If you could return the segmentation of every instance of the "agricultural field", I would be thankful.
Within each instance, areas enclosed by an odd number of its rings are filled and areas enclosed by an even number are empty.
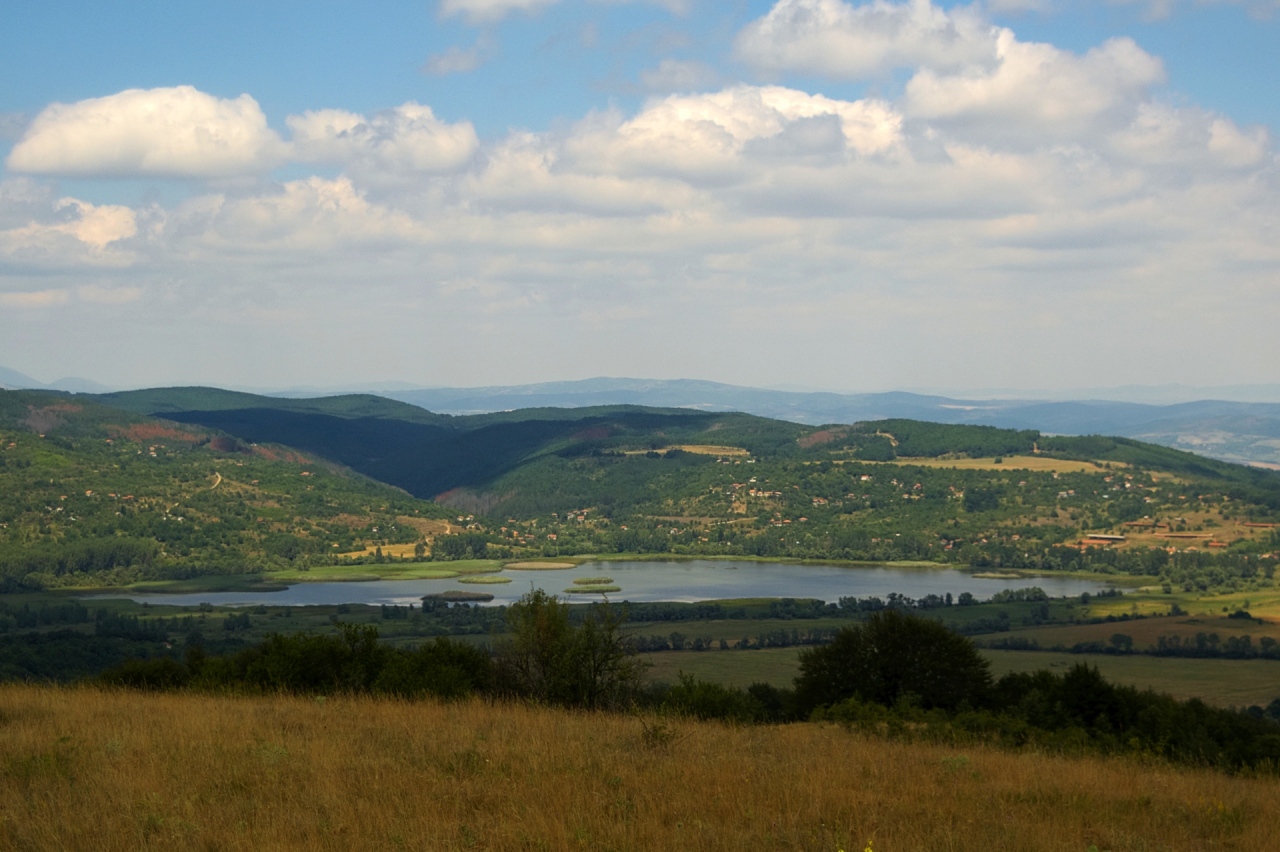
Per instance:
[[[984,650],[982,654],[992,662],[992,674],[997,677],[1012,672],[1028,672],[1044,669],[1060,673],[1080,662],[1096,667],[1109,681],[1167,694],[1179,699],[1198,698],[1217,707],[1265,706],[1280,697],[1280,660],[1223,660],[1164,658],[1151,656]],[[647,675],[654,681],[674,683],[682,672],[700,679],[744,688],[757,681],[781,687],[789,686],[798,673],[799,647],[745,651],[672,651],[644,655],[651,666]]]
[[[464,575],[477,575],[498,571],[503,567],[499,560],[463,560],[444,562],[424,562],[407,560],[381,563],[343,563],[297,569],[266,572],[263,576],[270,581],[291,583],[302,582],[365,581],[370,580],[448,579]]]

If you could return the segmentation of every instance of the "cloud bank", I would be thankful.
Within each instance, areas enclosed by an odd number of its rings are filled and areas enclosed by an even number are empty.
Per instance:
[[[234,99],[220,99],[187,86],[146,90],[131,89],[113,95],[67,104],[54,104],[41,111],[10,153],[5,163],[10,172],[78,176],[159,176],[216,178],[262,171],[281,162],[286,154],[278,136],[270,128],[257,102],[247,94]]]
[[[322,359],[330,341],[353,340],[364,370],[419,354],[455,382],[490,381],[611,372],[680,375],[697,362],[732,380],[757,384],[797,380],[792,368],[734,374],[744,346],[763,364],[803,350],[808,382],[855,388],[867,370],[891,383],[1034,383],[1048,370],[1063,381],[1105,374],[1135,350],[1191,379],[1206,363],[1189,341],[1209,339],[1230,364],[1270,364],[1280,352],[1264,320],[1280,310],[1280,169],[1269,133],[1154,94],[1165,77],[1161,62],[1128,39],[1113,39],[1081,53],[1019,39],[968,9],[945,11],[926,2],[849,4],[825,0],[783,0],[741,33],[736,50],[759,68],[849,79],[909,68],[901,97],[843,100],[785,85],[724,84],[701,76],[700,68],[668,65],[656,94],[636,110],[605,109],[545,131],[517,130],[482,141],[469,121],[444,122],[426,105],[410,102],[368,115],[323,108],[286,117],[287,139],[270,130],[252,97],[224,100],[188,88],[128,92],[42,111],[12,151],[9,170],[34,175],[258,175],[243,186],[217,184],[176,205],[98,206],[57,193],[45,179],[10,176],[0,185],[0,257],[7,315],[33,317],[119,310],[140,322],[162,315],[193,338],[234,339],[245,326],[271,330],[273,350]],[[329,174],[273,182],[263,171],[281,163],[324,165]]]

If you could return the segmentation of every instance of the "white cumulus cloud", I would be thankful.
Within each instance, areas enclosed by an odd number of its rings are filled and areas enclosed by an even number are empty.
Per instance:
[[[622,373],[637,370],[636,351],[678,373],[689,363],[737,365],[744,343],[783,359],[776,375],[761,378],[758,358],[738,380],[759,383],[802,374],[835,384],[855,362],[904,384],[921,375],[951,378],[989,372],[1033,383],[1047,371],[1107,370],[1141,347],[1151,361],[1183,372],[1274,363],[1280,355],[1271,326],[1280,304],[1280,162],[1267,131],[1154,96],[1160,61],[1123,39],[1080,53],[1023,41],[996,29],[989,57],[948,67],[918,66],[900,98],[843,100],[794,87],[741,85],[651,98],[636,110],[606,109],[544,131],[517,130],[482,141],[468,122],[443,122],[426,106],[412,103],[368,115],[324,109],[289,117],[289,158],[340,166],[341,176],[227,184],[169,207],[100,205],[60,197],[53,181],[19,176],[0,185],[0,306],[49,309],[0,312],[0,349],[42,321],[91,342],[110,310],[123,364],[153,365],[156,334],[173,334],[176,370],[197,370],[215,354],[256,377],[264,362],[312,372],[355,360],[362,373],[417,359],[465,370],[558,372],[577,368]],[[1203,341],[1218,353],[1210,366],[1188,339]]]
[[[996,29],[972,9],[961,7],[946,11],[925,0],[896,3],[878,0],[856,6],[839,0],[780,0],[767,15],[744,28],[736,40],[737,57],[765,73],[800,72],[842,79],[860,79],[875,76],[896,68],[924,66],[940,69],[956,69],[995,60]]]
[[[21,173],[78,176],[160,176],[213,178],[259,173],[281,162],[285,146],[269,127],[257,102],[247,94],[234,99],[221,99],[187,86],[146,90],[134,89],[69,104],[54,103],[38,114],[6,159],[7,169]]]
[[[446,123],[436,118],[430,107],[410,102],[393,109],[380,112],[368,117],[340,110],[317,110],[287,117],[286,122],[292,133],[293,156],[302,161],[344,164],[357,169],[387,172],[437,172],[453,170],[466,163],[478,148],[478,139],[471,122]]]
[[[982,123],[988,136],[997,134],[1013,125],[1031,126],[1052,135],[1084,129],[1098,118],[1118,113],[1126,120],[1151,86],[1164,80],[1163,64],[1127,38],[1114,38],[1080,56],[1049,44],[1020,42],[1010,30],[1000,30],[997,40],[997,62],[994,67],[973,67],[954,73],[943,73],[923,67],[907,82],[904,100],[909,115],[934,120],[963,120]]]
[[[28,211],[35,214],[22,226],[0,230],[0,256],[40,265],[87,264],[113,266],[126,266],[134,260],[134,254],[112,244],[135,236],[138,232],[138,215],[132,208],[120,205],[96,205],[73,198],[63,198],[43,209],[28,207]],[[0,192],[0,200],[7,194]]]
[[[841,101],[778,86],[739,86],[715,92],[695,95],[674,95],[649,102],[635,118],[621,122],[616,114],[604,114],[583,122],[566,148],[575,162],[586,169],[624,174],[678,174],[693,182],[718,181],[745,168],[741,156],[751,144],[781,137],[797,128],[799,133],[825,120],[831,132],[807,135],[812,143],[827,152],[872,154],[883,151],[899,141],[901,118],[880,101]]]

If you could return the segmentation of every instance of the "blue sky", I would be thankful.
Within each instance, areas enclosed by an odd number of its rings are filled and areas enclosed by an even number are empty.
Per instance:
[[[1280,382],[1269,320],[1280,311],[1276,131],[1280,123],[1280,3],[1013,1],[968,5],[818,0],[767,2],[579,2],[575,0],[446,0],[438,3],[43,3],[7,10],[0,51],[0,363],[47,380],[71,373],[119,386],[188,382],[270,386],[396,380],[428,384],[494,384],[614,374],[869,390],[905,386],[1034,388],[1136,383]]]
[[[732,39],[742,25],[768,12],[771,3],[690,3],[677,14],[660,5],[638,3],[558,4],[534,14],[514,12],[493,23],[474,25],[458,14],[442,18],[437,5],[428,2],[344,3],[58,3],[26,4],[8,12],[0,43],[0,112],[35,114],[51,101],[74,101],[125,89],[187,84],[224,98],[250,92],[277,126],[284,115],[322,105],[367,112],[412,99],[431,104],[443,118],[470,118],[484,134],[498,134],[513,126],[539,128],[615,101],[634,107],[643,96],[622,86],[665,56],[700,60],[746,80],[753,75],[732,57]],[[1280,20],[1265,4],[1180,3],[1167,15],[1152,19],[1148,5],[1093,2],[1052,4],[1047,10],[991,15],[992,20],[1012,27],[1023,38],[1082,52],[1113,36],[1129,36],[1166,63],[1170,93],[1222,111],[1242,123],[1280,124],[1280,100],[1270,89],[1280,75]],[[493,57],[473,73],[437,77],[421,71],[430,55],[472,47],[481,32],[492,34]],[[800,78],[830,94],[858,94],[862,85]],[[594,46],[583,46],[583,34],[592,27],[597,34]]]

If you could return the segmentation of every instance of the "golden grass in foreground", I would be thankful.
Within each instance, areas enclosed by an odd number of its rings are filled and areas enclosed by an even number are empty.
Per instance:
[[[638,718],[471,703],[443,705],[364,699],[232,698],[8,686],[0,691],[0,849],[126,850],[422,849],[553,850],[862,850],[871,838],[876,852],[931,850],[1124,850],[1275,849],[1275,804],[1280,783],[1136,763],[899,744],[850,735],[838,727],[813,725],[748,728],[686,722],[671,723],[672,741],[655,747]]]

